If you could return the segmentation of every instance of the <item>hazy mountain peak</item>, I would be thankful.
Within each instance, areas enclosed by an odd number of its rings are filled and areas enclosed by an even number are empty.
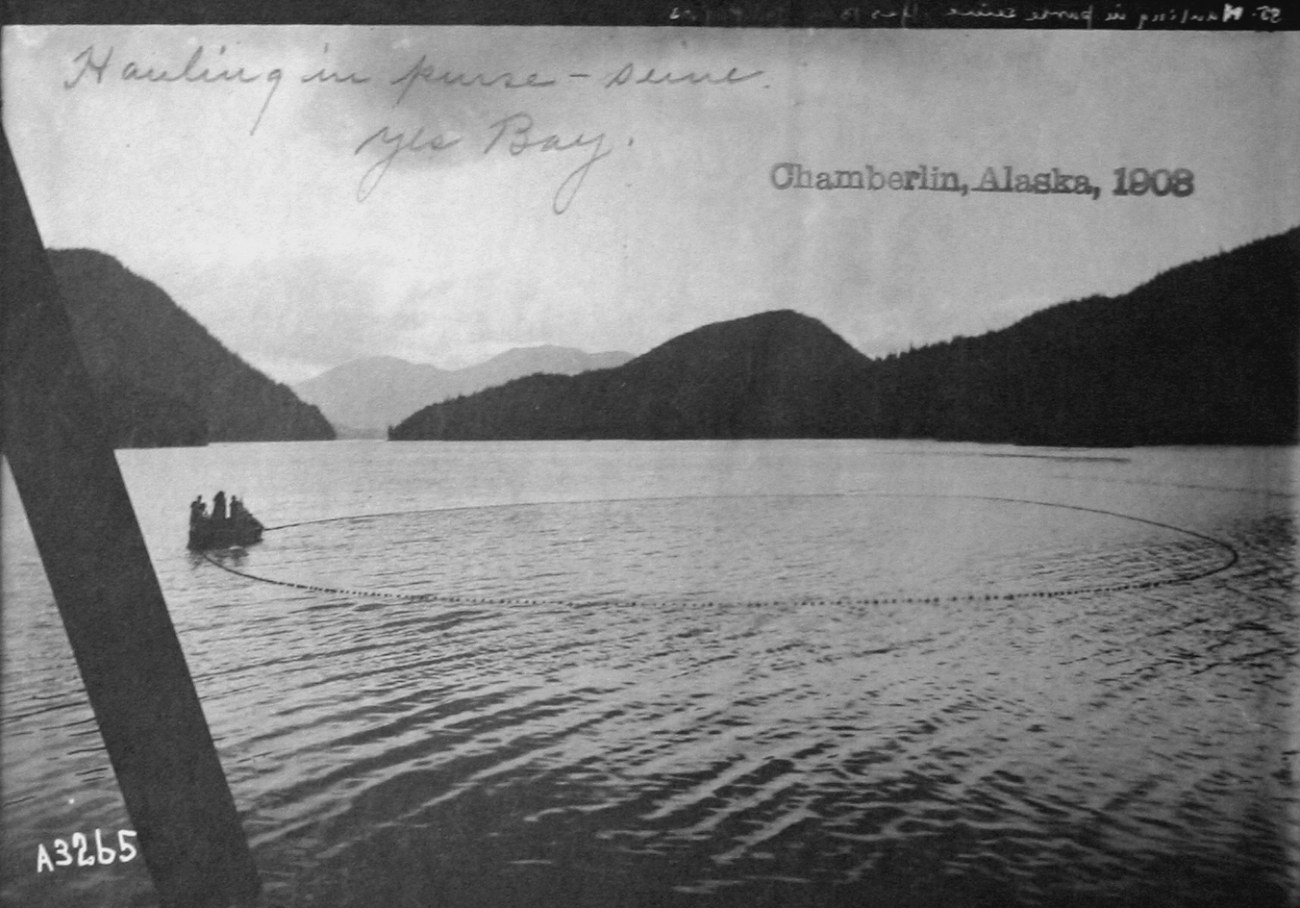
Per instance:
[[[374,356],[351,361],[294,386],[302,398],[319,406],[335,425],[360,434],[382,434],[385,428],[424,406],[460,395],[468,394],[533,373],[570,374],[622,364],[632,357],[627,353],[588,354],[576,348],[548,345],[509,349],[481,363],[461,369],[450,370],[427,364],[415,364],[393,356]]]

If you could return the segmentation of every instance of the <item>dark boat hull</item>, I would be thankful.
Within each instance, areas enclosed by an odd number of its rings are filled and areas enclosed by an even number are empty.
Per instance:
[[[214,549],[248,545],[262,541],[263,527],[259,524],[234,524],[218,525],[210,523],[191,525],[187,547],[192,550]]]

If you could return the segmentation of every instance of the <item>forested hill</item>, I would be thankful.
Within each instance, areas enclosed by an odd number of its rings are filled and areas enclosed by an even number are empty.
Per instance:
[[[875,364],[858,423],[880,437],[918,437],[1063,445],[1110,446],[1177,444],[1287,444],[1297,442],[1300,374],[1300,234],[1299,228],[1215,256],[1176,267],[1118,298],[1094,297],[1044,309],[999,332],[932,345]]]
[[[289,388],[266,377],[228,350],[156,285],[128,271],[111,256],[88,249],[50,250],[49,259],[72,321],[75,337],[100,399],[115,447],[138,447],[202,444],[211,441],[303,440],[334,438],[333,429],[316,408],[300,401]]]
[[[813,437],[836,434],[844,424],[853,402],[844,396],[870,362],[820,322],[787,309],[705,326],[673,339],[619,367],[570,376],[536,375],[420,410],[391,431],[392,439],[445,438],[666,438]]]
[[[715,324],[685,334],[618,368],[572,376],[534,376],[421,410],[391,431],[394,439],[835,437],[928,438],[1051,445],[1284,444],[1297,441],[1300,340],[1300,228],[1203,260],[1181,265],[1117,298],[1095,297],[1052,306],[1000,331],[933,345],[869,361],[819,322],[786,310]]]

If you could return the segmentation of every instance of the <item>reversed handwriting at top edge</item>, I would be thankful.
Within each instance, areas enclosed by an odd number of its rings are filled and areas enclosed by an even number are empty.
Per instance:
[[[1275,0],[1265,0],[1265,5],[1253,5],[1243,0],[1167,0],[1095,0],[916,0],[843,0],[804,8],[797,4],[782,3],[765,5],[735,0],[718,9],[714,3],[701,1],[693,3],[676,3],[666,8],[663,21],[673,25],[710,26],[756,26],[810,28],[952,28],[951,19],[977,21],[981,27],[1023,28],[1027,26],[1123,29],[1174,28],[1192,27],[1198,30],[1286,28],[1283,6]]]

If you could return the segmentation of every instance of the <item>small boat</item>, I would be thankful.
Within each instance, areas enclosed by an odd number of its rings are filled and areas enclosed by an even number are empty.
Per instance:
[[[192,503],[191,508],[188,548],[192,550],[215,549],[249,545],[261,541],[264,525],[245,509],[238,498],[232,497],[228,513],[226,509],[224,494],[219,491],[214,498],[213,512],[209,514],[200,496]]]

